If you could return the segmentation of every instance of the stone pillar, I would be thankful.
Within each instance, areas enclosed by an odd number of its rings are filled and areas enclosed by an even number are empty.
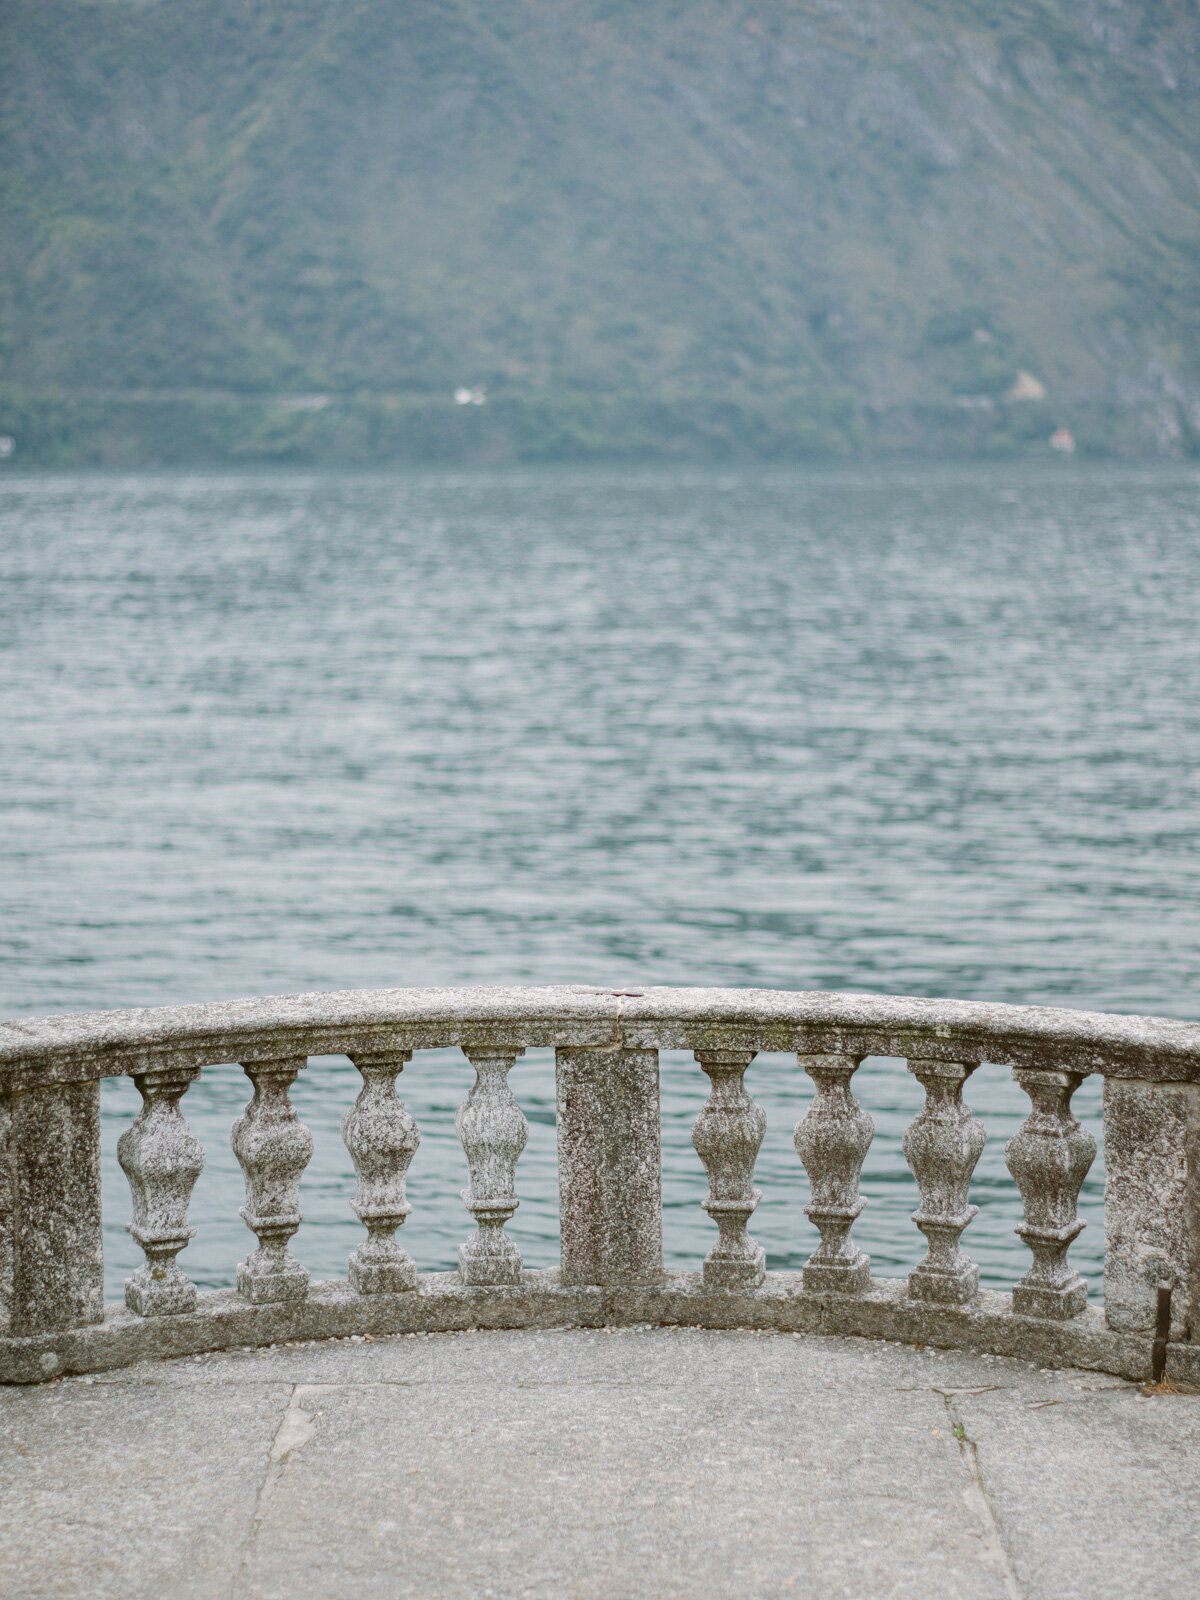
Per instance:
[[[11,1134],[12,1119],[11,1096],[0,1094],[0,1333],[8,1333],[10,1326],[13,1279],[13,1197],[14,1175],[12,1161]]]
[[[1106,1257],[1104,1284],[1106,1320],[1115,1329],[1151,1329],[1154,1325],[1158,1285],[1173,1287],[1171,1339],[1200,1341],[1200,1084],[1172,1084],[1105,1078],[1104,1099]]]
[[[10,1333],[15,1336],[58,1331],[103,1320],[103,1273],[100,1182],[99,1081],[93,1081],[28,1090],[0,1098],[0,1210],[8,1209],[8,1218],[0,1218],[9,1241],[0,1295],[5,1300]]]
[[[562,1282],[566,1284],[616,1286],[653,1284],[663,1277],[661,1167],[658,1055],[656,1049],[568,1048],[557,1050],[557,1110]]]

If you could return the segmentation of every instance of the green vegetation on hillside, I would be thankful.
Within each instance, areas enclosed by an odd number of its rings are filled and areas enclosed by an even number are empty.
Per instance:
[[[899,449],[940,453],[1044,449],[1055,426],[1069,426],[1082,449],[1186,453],[1200,440],[1200,11],[1177,0],[777,0],[6,0],[0,20],[0,428],[18,439],[17,461],[328,461],[799,456]],[[485,405],[455,402],[462,388],[486,393]]]

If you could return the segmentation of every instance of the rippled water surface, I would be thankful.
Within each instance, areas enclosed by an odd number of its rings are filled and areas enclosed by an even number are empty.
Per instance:
[[[1200,924],[1200,474],[1191,466],[1145,469],[1056,464],[949,468],[324,475],[0,477],[0,751],[3,1013],[17,1015],[323,988],[469,982],[711,983],[949,995],[1195,1016]],[[404,1241],[423,1266],[448,1266],[469,1224],[458,1197],[466,1172],[451,1120],[472,1076],[461,1055],[419,1054],[400,1084],[422,1127]],[[313,1061],[294,1097],[317,1140],[295,1252],[321,1276],[340,1272],[358,1234],[339,1122],[358,1080],[346,1061]],[[909,1266],[921,1251],[899,1138],[922,1098],[900,1062],[869,1061],[855,1081],[878,1126],[857,1233],[884,1273]],[[210,1159],[193,1207],[199,1234],[181,1262],[204,1285],[227,1283],[248,1242],[227,1128],[247,1096],[240,1070],[209,1071],[185,1102]],[[814,1242],[789,1130],[810,1099],[793,1060],[761,1056],[746,1080],[770,1116],[754,1227],[774,1265],[800,1265]],[[1000,1155],[1024,1099],[1001,1068],[982,1068],[967,1089],[991,1136],[973,1191],[982,1212],[965,1239],[992,1284],[1007,1285],[1029,1259],[1011,1231],[1019,1207]],[[689,1057],[663,1057],[667,1244],[672,1263],[694,1264],[713,1238],[689,1130],[707,1084]],[[557,1258],[552,1061],[532,1051],[512,1078],[531,1125],[513,1231],[531,1265]],[[104,1086],[109,1293],[135,1262],[114,1142],[138,1103],[130,1084]],[[1095,1282],[1102,1250],[1100,1163],[1088,1182],[1078,1260]],[[1086,1083],[1075,1104],[1098,1131],[1098,1086]]]

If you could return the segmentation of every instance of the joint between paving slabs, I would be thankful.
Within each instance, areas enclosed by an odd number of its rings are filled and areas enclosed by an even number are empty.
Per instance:
[[[1003,1582],[1007,1600],[1025,1600],[1004,1545],[999,1525],[986,1494],[979,1466],[976,1444],[969,1436],[957,1409],[955,1392],[940,1391],[943,1401],[971,1483],[962,1493],[965,1505],[981,1525],[984,1560],[996,1568]]]

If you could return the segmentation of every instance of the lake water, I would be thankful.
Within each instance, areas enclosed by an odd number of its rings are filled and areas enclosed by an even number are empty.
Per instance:
[[[1200,1014],[1200,470],[1056,463],[959,467],[334,474],[0,476],[1,1014],[16,1015],[356,986],[506,982],[667,983],[833,988],[1038,1002],[1185,1016]],[[451,1118],[472,1077],[461,1055],[419,1054],[400,1085],[422,1128],[403,1240],[423,1267],[449,1267],[470,1224],[458,1197],[466,1175]],[[360,1236],[338,1124],[358,1081],[348,1062],[314,1060],[294,1096],[317,1141],[295,1251],[320,1277],[337,1273]],[[899,1138],[922,1098],[900,1062],[869,1061],[855,1083],[878,1125],[857,1234],[883,1274],[904,1271],[923,1251]],[[180,1262],[204,1286],[226,1284],[249,1243],[227,1128],[247,1096],[239,1069],[208,1072],[184,1103],[210,1157],[192,1207],[199,1234]],[[746,1079],[770,1117],[754,1228],[775,1266],[800,1266],[815,1242],[790,1129],[811,1098],[793,1059],[761,1056]],[[992,1285],[1005,1286],[1028,1264],[1001,1147],[1023,1115],[1023,1097],[1002,1068],[982,1068],[967,1089],[991,1136],[973,1190],[982,1212],[964,1239]],[[689,1131],[707,1084],[689,1057],[664,1056],[666,1239],[670,1263],[695,1265],[714,1237]],[[557,1256],[552,1062],[533,1052],[512,1074],[531,1127],[512,1231],[532,1266]],[[127,1082],[104,1087],[108,1292],[136,1262],[114,1143],[139,1101]],[[1077,1263],[1096,1283],[1103,1252],[1100,1163],[1085,1191]],[[1098,1084],[1086,1083],[1075,1104],[1098,1133]]]

